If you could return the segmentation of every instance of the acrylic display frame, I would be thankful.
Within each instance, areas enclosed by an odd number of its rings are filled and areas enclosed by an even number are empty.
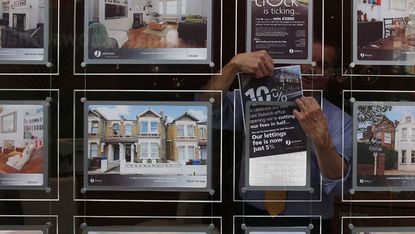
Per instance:
[[[50,29],[49,33],[46,29],[44,32],[45,41],[44,42],[44,52],[45,58],[41,61],[35,61],[31,60],[20,62],[17,60],[12,60],[0,61],[0,64],[9,65],[7,66],[1,66],[4,71],[0,70],[0,76],[16,76],[14,75],[31,76],[36,75],[55,76],[59,75],[60,69],[60,5],[61,7],[60,0],[48,0],[48,9],[45,9],[47,20],[46,26]],[[17,70],[32,70],[35,72],[14,72]]]
[[[46,168],[48,170],[47,177],[43,178],[47,181],[47,185],[37,189],[29,188],[19,188],[21,189],[11,187],[0,190],[0,194],[11,191],[15,192],[16,197],[2,198],[0,201],[60,201],[60,167],[59,169],[60,162],[60,158],[59,154],[60,150],[59,146],[60,138],[60,134],[59,121],[60,123],[59,106],[60,102],[59,97],[60,94],[58,89],[0,89],[1,93],[7,97],[7,99],[3,99],[3,101],[9,100],[28,103],[27,100],[35,101],[33,103],[47,103],[49,106],[48,110],[49,122],[48,133],[44,136],[48,135],[50,136],[48,142],[44,144],[50,150],[47,154],[49,159],[47,163],[50,167]],[[58,128],[51,129],[50,125],[56,125]],[[25,193],[21,193],[21,191],[26,191]]]
[[[234,119],[233,124],[234,122],[233,131],[233,139],[234,137],[233,144],[233,201],[236,202],[292,202],[321,202],[323,194],[322,196],[323,191],[322,184],[322,176],[321,174],[319,183],[320,185],[318,193],[318,198],[311,198],[307,200],[306,199],[300,200],[269,200],[247,199],[237,199],[237,193],[243,192],[238,190],[243,189],[245,192],[244,186],[240,187],[236,182],[237,181],[236,176],[240,177],[240,175],[236,175],[236,141],[235,143],[236,133],[235,122],[236,114],[235,109],[237,108],[234,108],[234,115],[233,117]],[[306,93],[311,93],[309,94],[314,95],[316,92],[320,98],[321,96],[321,102],[320,104],[323,109],[323,90],[311,90],[305,89],[307,90],[302,90]],[[236,105],[235,103],[236,101],[235,97],[240,97],[240,95],[234,95],[234,99],[233,101],[235,107]],[[308,192],[315,193],[314,189],[310,188]],[[240,90],[235,88],[234,92],[240,92]],[[258,190],[253,190],[256,191],[260,191]],[[305,192],[303,191],[298,191],[301,192]],[[241,182],[238,183],[241,184]]]
[[[358,203],[365,202],[369,203],[384,202],[404,202],[409,203],[415,201],[414,199],[410,199],[410,193],[403,194],[409,198],[407,199],[375,199],[370,196],[370,191],[366,191],[356,190],[349,185],[344,183],[344,177],[343,175],[342,186],[342,202],[348,202],[352,203],[354,202]],[[410,95],[415,93],[415,91],[408,91],[386,90],[343,90],[342,95],[343,104],[342,107],[343,112],[342,121],[343,131],[342,129],[343,141],[343,146],[344,144],[345,135],[344,137],[345,113],[346,108],[345,105],[347,103],[353,103],[356,101],[374,101],[372,96],[371,100],[364,99],[366,100],[360,100],[352,95],[364,94],[371,93],[371,96],[375,95],[396,94],[406,95]],[[378,193],[382,191],[385,193],[389,193],[399,191],[406,192],[410,192],[405,190],[399,190],[396,189],[392,190],[381,190],[377,191]],[[346,195],[350,196],[354,196],[359,195],[364,197],[364,199],[353,199],[353,197],[346,197]],[[379,96],[376,96],[378,101],[386,101],[384,100],[379,100]],[[344,159],[341,167],[344,168]],[[399,193],[400,196],[404,193]],[[362,194],[356,194],[360,192]]]
[[[239,13],[238,4],[238,0],[235,0],[235,50],[234,55],[236,55],[241,52],[242,52],[241,50],[237,49],[242,45],[239,45],[238,34],[239,29],[238,27],[240,19],[240,17],[238,17]],[[324,27],[325,23],[325,13],[324,11],[325,7],[325,3],[326,2],[322,1],[321,11],[322,11],[321,17],[322,25],[321,24],[322,31],[322,35],[323,35],[325,31]],[[319,77],[324,76],[325,72],[324,62],[323,64],[322,62],[322,69],[321,73],[303,74],[301,75],[314,76]],[[312,59],[313,52],[311,47],[311,54],[310,58],[311,62],[307,63],[313,67],[314,67],[318,64]],[[324,51],[325,51],[324,46],[323,46],[321,50],[321,61],[324,61],[324,56],[325,58]],[[243,51],[247,51],[246,48],[247,40],[246,42],[247,34],[246,32],[244,38],[245,42],[242,46],[246,49]],[[245,31],[247,30],[247,26],[248,24],[245,19],[244,23],[244,27],[243,27]],[[247,4],[249,3],[245,2],[244,5],[246,8],[246,16],[248,13]],[[324,44],[325,39],[324,35],[322,38],[322,44]],[[315,27],[313,26],[313,22],[311,22],[312,28],[312,32]],[[298,61],[293,61],[292,64],[298,64]],[[313,43],[314,39],[312,36],[311,38],[310,38]],[[315,6],[315,4],[313,4],[313,9]],[[311,15],[315,16],[314,14]],[[247,1],[249,0],[244,0]],[[314,36],[314,31],[313,34]],[[313,44],[312,42],[311,45]]]
[[[184,64],[188,64],[188,61],[178,65],[169,63],[153,64],[144,63],[139,65],[144,67],[140,70],[145,70],[142,72],[138,72],[133,63],[122,64],[122,65],[115,62],[111,64],[100,63],[96,64],[88,64],[84,58],[84,41],[77,35],[84,34],[85,25],[86,23],[84,19],[82,23],[82,30],[78,29],[76,19],[74,22],[74,30],[73,65],[73,74],[76,76],[86,76],[103,75],[108,76],[112,75],[121,76],[140,75],[138,76],[153,75],[161,76],[174,75],[192,76],[197,75],[222,75],[223,49],[223,5],[224,7],[223,0],[212,0],[212,5],[211,36],[210,44],[211,50],[208,52],[212,61],[209,61],[201,67],[193,71],[186,71],[183,67]],[[220,28],[215,28],[214,17],[214,6],[220,5]],[[78,1],[74,1],[74,18],[77,19],[78,11],[82,11],[81,7],[77,7]],[[88,66],[94,67],[94,70],[88,70]],[[81,45],[82,47],[82,51],[76,49]],[[79,16],[85,17],[85,11]],[[122,68],[127,70],[125,72],[121,72]],[[219,68],[217,72],[212,71],[217,68]],[[219,37],[216,32],[216,31],[219,31]],[[213,44],[217,41],[218,45]],[[101,71],[103,70],[108,70],[105,72]],[[198,63],[193,66],[199,65]],[[81,5],[85,5],[82,2]]]
[[[166,190],[162,193],[157,193],[161,198],[154,197],[153,190],[146,191],[140,190],[128,190],[127,193],[121,196],[116,196],[108,190],[87,190],[81,182],[77,180],[77,175],[81,171],[85,171],[76,168],[82,167],[78,159],[81,149],[77,149],[78,142],[76,136],[80,136],[76,119],[80,118],[76,113],[86,101],[108,101],[109,96],[119,95],[120,99],[111,99],[111,102],[125,100],[125,102],[133,102],[145,101],[142,99],[130,99],[124,100],[128,93],[136,95],[139,94],[145,94],[150,95],[153,99],[157,94],[180,95],[184,95],[195,94],[206,93],[210,94],[214,93],[222,97],[221,91],[207,90],[74,90],[74,136],[73,143],[74,160],[73,177],[74,181],[73,186],[74,189],[73,196],[74,201],[93,201],[118,202],[123,201],[146,202],[186,202],[193,203],[197,202],[206,203],[220,203],[222,200],[222,165],[222,150],[217,155],[212,152],[213,157],[212,166],[218,164],[218,173],[220,169],[220,175],[213,176],[212,185],[214,189],[205,192],[187,191],[180,193],[176,190]],[[179,199],[167,199],[162,197],[168,195],[170,193],[172,198],[176,194],[181,194]],[[166,102],[158,97],[152,100],[160,102]],[[222,140],[222,132],[219,132],[217,138]],[[137,199],[137,192],[141,191],[140,196],[145,196]],[[95,95],[97,96],[91,99],[83,97]],[[200,198],[190,199],[187,198],[195,196]],[[220,141],[219,149],[222,149],[222,142]],[[202,199],[205,195],[209,195],[207,199]],[[87,193],[92,194],[91,197],[87,197]],[[135,194],[134,199],[128,197]],[[221,118],[220,129],[222,128],[222,120]],[[211,137],[215,140],[215,135]],[[220,108],[222,113],[222,105]],[[112,92],[112,95],[107,94]],[[212,148],[215,144],[215,143],[212,144]]]

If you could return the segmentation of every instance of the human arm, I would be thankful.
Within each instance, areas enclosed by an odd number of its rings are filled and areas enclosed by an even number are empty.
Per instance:
[[[334,142],[330,133],[327,119],[320,106],[313,97],[303,97],[295,101],[299,107],[299,110],[295,110],[294,114],[305,132],[311,139],[314,145],[318,165],[323,176],[329,180],[338,180],[345,176],[348,170],[348,163],[344,160]],[[336,120],[341,122],[341,118]]]
[[[259,51],[239,54],[233,57],[230,62],[223,67],[221,75],[218,75],[208,81],[202,88],[202,90],[221,90],[225,97],[238,72],[254,74],[252,75],[256,78],[260,78],[272,75],[273,71],[273,61],[270,55],[265,51]],[[216,93],[202,93],[200,96],[200,100],[205,101],[209,101],[209,99],[213,97],[216,101],[220,99],[220,94],[215,92]]]

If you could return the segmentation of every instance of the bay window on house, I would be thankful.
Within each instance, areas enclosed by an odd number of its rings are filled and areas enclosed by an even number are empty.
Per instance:
[[[96,143],[91,143],[90,146],[90,157],[98,157],[98,144]]]
[[[149,155],[148,154],[148,143],[141,143],[140,146],[140,157],[143,159],[147,159]]]
[[[156,143],[151,143],[151,158],[154,159],[158,159],[159,157],[159,145]]]
[[[126,124],[125,127],[125,136],[132,136],[132,125],[130,124]]]
[[[190,160],[194,160],[195,158],[195,147],[193,146],[188,146],[188,159]]]
[[[144,121],[140,122],[140,133],[142,134],[146,134],[150,133],[148,131],[148,121]]]
[[[98,134],[99,122],[100,121],[92,121],[91,124],[90,133],[93,134]]]
[[[194,127],[191,125],[187,125],[187,136],[189,137],[193,137],[195,135],[194,132]]]
[[[178,156],[179,160],[184,160],[182,161],[186,160],[185,150],[185,146],[178,146]]]
[[[407,139],[407,128],[403,128],[402,131],[402,141],[406,141]]]
[[[113,126],[113,135],[119,135],[120,131],[120,124],[118,123],[114,123]]]
[[[158,123],[154,121],[152,121],[151,123],[150,121],[150,126],[151,134],[158,134]]]
[[[406,150],[402,150],[401,153],[402,153],[401,162],[402,164],[406,164]]]
[[[177,136],[182,137],[186,136],[185,135],[184,129],[184,125],[180,124],[179,123],[176,127],[177,131]]]
[[[202,139],[206,139],[206,129],[202,127],[201,129],[200,127],[200,138]]]

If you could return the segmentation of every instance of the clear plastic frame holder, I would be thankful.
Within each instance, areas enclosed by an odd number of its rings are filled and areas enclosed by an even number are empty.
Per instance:
[[[89,13],[85,12],[86,6],[86,0],[74,0],[74,26],[73,71],[74,75],[79,76],[110,75],[122,76],[135,75],[154,75],[158,76],[175,75],[181,75],[185,76],[196,75],[204,75],[221,74],[222,66],[223,41],[234,38],[227,38],[223,33],[223,0],[213,0],[205,1],[211,3],[212,8],[201,6],[201,12],[208,11],[207,15],[207,39],[203,48],[199,48],[191,43],[196,43],[200,39],[188,39],[189,35],[198,37],[202,34],[201,29],[198,25],[188,26],[184,19],[180,16],[175,17],[167,16],[152,16],[156,11],[150,6],[140,5],[128,6],[128,18],[132,20],[138,14],[142,14],[141,19],[142,23],[137,26],[130,27],[131,23],[124,25],[117,23],[117,25],[124,28],[108,29],[113,37],[108,40],[114,39],[117,43],[126,45],[129,41],[127,31],[143,34],[140,40],[150,40],[147,42],[139,41],[140,47],[136,48],[142,51],[138,58],[127,58],[136,56],[123,48],[120,54],[126,58],[110,59],[95,59],[101,58],[105,53],[98,50],[94,51],[93,55],[89,55],[85,44],[89,37],[89,33],[85,33],[85,29],[92,21],[84,19]],[[166,37],[168,30],[175,30],[175,33],[184,38],[177,38],[177,42],[168,42],[171,43],[180,43],[174,48],[155,48],[151,48],[155,42],[154,35]],[[196,54],[204,53],[206,52],[196,52],[206,47],[207,55],[206,59],[202,60],[195,59]],[[184,28],[179,34],[175,27],[180,24]],[[165,29],[150,28],[154,23]],[[190,58],[186,59],[179,57],[194,53]],[[180,44],[186,42],[187,48],[178,48],[185,46]],[[180,56],[176,59],[172,59],[173,56]],[[144,32],[140,29],[148,29]],[[233,36],[231,33],[226,36]],[[114,32],[118,33],[114,37]],[[187,49],[184,53],[182,49]],[[93,56],[94,60],[89,57]]]
[[[363,13],[369,11],[377,11],[382,12],[378,5],[370,5],[362,3],[356,0],[342,0],[342,40],[341,49],[342,51],[341,74],[346,77],[360,77],[372,80],[377,77],[415,77],[415,59],[413,46],[405,45],[405,37],[386,37],[386,32],[384,36],[383,20],[379,20],[370,22],[361,22],[357,19],[363,17]],[[394,16],[393,14],[403,14],[404,10],[396,11],[388,17],[404,17],[398,15]],[[358,13],[358,11],[362,12],[361,17]],[[400,58],[406,55],[406,59]],[[386,11],[382,14],[388,14]]]
[[[15,123],[11,130],[7,129],[13,138],[3,140],[3,144],[7,144],[7,148],[3,147],[1,153],[5,158],[9,159],[17,152],[25,153],[25,149],[29,147],[34,148],[31,152],[31,159],[22,166],[18,174],[12,166],[4,161],[2,167],[2,178],[11,181],[17,181],[12,183],[2,185],[0,192],[0,201],[59,201],[59,157],[59,90],[55,89],[18,89],[0,89],[0,104],[4,110],[1,119],[5,121],[10,118],[14,118]],[[25,135],[22,129],[30,129]],[[13,113],[11,114],[6,113],[6,108]],[[39,122],[44,123],[38,127]],[[24,143],[30,145],[20,145]],[[22,134],[18,134],[20,130]]]
[[[247,51],[246,47],[247,45],[247,16],[252,14],[248,12],[247,5],[247,1],[242,1],[235,0],[235,50],[234,54],[242,53]],[[324,76],[328,72],[333,72],[331,71],[326,71],[324,64],[324,46],[321,46],[321,51],[313,51],[313,48],[308,50],[312,52],[310,57],[311,62],[305,61],[298,61],[291,59],[286,61],[285,65],[302,64],[302,75],[313,76],[317,77]],[[313,0],[312,19],[311,27],[312,35],[317,34],[321,34],[321,43],[324,45],[325,36],[324,35],[325,30],[324,29],[325,26],[324,9],[325,4],[324,1],[317,1]],[[310,39],[311,43],[311,47],[316,40],[313,35]],[[278,66],[284,65],[280,63],[282,62],[278,62]]]
[[[413,173],[410,167],[415,150],[410,150],[414,138],[410,134],[408,140],[404,140],[406,130],[402,130],[402,124],[407,124],[409,128],[403,126],[411,131],[410,125],[413,120],[411,116],[415,105],[415,91],[373,90],[343,90],[343,148],[349,153],[353,156],[353,165],[349,165],[353,171],[349,178],[343,178],[342,187],[342,201],[351,203],[358,202],[370,203],[375,202],[415,202],[413,194],[415,190]],[[401,144],[406,142],[409,144],[409,148]],[[409,150],[408,154],[401,152]],[[379,129],[380,123],[384,127]],[[382,129],[382,135],[378,132]]]
[[[97,201],[166,202],[220,203],[222,199],[222,92],[209,90],[74,90],[74,120],[73,139],[74,165],[73,184],[74,192],[73,197],[75,201]],[[125,134],[125,125],[131,125],[130,134]],[[121,131],[116,133],[119,125],[121,125]],[[184,129],[178,125],[189,126]],[[159,122],[153,125],[149,122]]]
[[[17,58],[0,60],[0,77],[13,75],[28,76],[38,75],[53,76],[59,75],[60,67],[59,68],[60,42],[60,0],[47,0],[48,5],[45,8],[39,7],[35,9],[30,5],[30,11],[40,10],[44,9],[45,21],[43,24],[45,28],[42,30],[38,30],[34,32],[38,34],[43,32],[44,45],[42,53],[44,55],[42,60],[34,59],[33,60],[27,59],[18,60]],[[27,39],[21,38],[17,39],[17,42],[10,38],[10,45],[6,45],[9,47],[16,47],[14,48],[7,48],[6,52],[12,52],[17,54],[12,56],[26,56],[22,54],[22,51],[28,52],[18,48],[23,48],[27,44],[36,44],[33,38]],[[36,57],[39,49],[35,48],[30,48],[30,50],[34,50],[32,54],[28,56]],[[37,38],[37,35],[33,36]],[[66,42],[69,40],[63,40]]]
[[[50,215],[46,216],[38,215],[0,215],[0,233],[7,232],[5,233],[20,231],[33,231],[33,233],[46,234],[58,234],[58,215]]]
[[[236,102],[240,102],[240,89],[234,89],[234,100],[231,100],[236,108],[233,108],[233,128],[228,130],[233,130],[233,136],[234,140],[233,145],[233,198],[234,202],[248,202],[252,203],[275,202],[305,202],[303,203],[312,202],[321,202],[323,190],[322,185],[322,178],[321,174],[317,175],[313,175],[316,173],[310,173],[311,177],[309,180],[310,188],[306,191],[296,191],[290,190],[290,186],[286,188],[291,198],[284,200],[264,200],[264,191],[257,190],[253,188],[247,189],[245,185],[246,180],[245,175],[246,173],[242,161],[244,161],[243,150],[239,145],[243,145],[243,129],[238,129],[238,126],[243,126],[237,121],[241,119],[242,111],[237,108],[242,106]],[[313,96],[320,100],[320,104],[323,108],[323,90],[304,90],[304,96]],[[273,190],[271,186],[269,190]]]
[[[374,233],[383,233],[387,234],[398,233],[411,233],[415,231],[414,221],[415,216],[369,216],[361,217],[345,216],[341,218],[341,234],[349,233],[353,234]]]
[[[321,234],[322,220],[321,216],[313,215],[312,216],[282,215],[272,217],[270,216],[261,216],[247,215],[243,216],[239,215],[233,216],[233,234],[247,234],[260,232],[269,233],[302,233],[309,234],[313,230],[320,230],[317,232]]]
[[[81,234],[96,233],[96,234],[103,233],[161,233],[174,231],[175,233],[186,234],[196,233],[199,234],[222,234],[222,217],[207,217],[185,216],[74,216],[73,220],[74,230],[74,234],[83,233]]]

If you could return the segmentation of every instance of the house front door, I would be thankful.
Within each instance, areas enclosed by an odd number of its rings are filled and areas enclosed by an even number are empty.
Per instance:
[[[13,14],[13,28],[20,29],[18,30],[23,30],[25,29],[26,19],[26,15],[24,14]]]
[[[132,162],[131,157],[132,157],[131,152],[131,146],[132,145],[129,144],[125,145],[125,158],[126,162]]]
[[[120,146],[118,144],[114,144],[116,145],[113,145],[114,150],[113,159],[115,161],[119,161],[120,157]]]

